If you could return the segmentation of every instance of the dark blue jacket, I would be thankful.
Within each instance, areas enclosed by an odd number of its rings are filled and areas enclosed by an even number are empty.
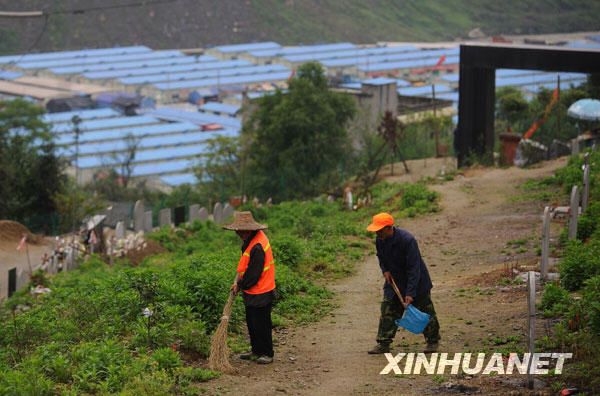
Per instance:
[[[408,231],[394,227],[394,232],[392,236],[386,240],[376,238],[377,255],[382,273],[389,271],[392,275],[401,294],[404,297],[408,295],[416,299],[427,294],[433,286],[426,266],[421,256],[416,239]],[[386,299],[391,299],[395,294],[393,288],[384,281],[384,295]]]

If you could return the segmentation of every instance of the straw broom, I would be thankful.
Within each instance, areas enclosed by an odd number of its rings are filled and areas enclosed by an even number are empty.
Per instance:
[[[213,336],[210,350],[210,354],[208,362],[211,370],[227,373],[233,373],[234,369],[229,362],[229,349],[227,343],[229,318],[232,310],[232,306],[236,295],[231,291],[226,304],[218,327]]]

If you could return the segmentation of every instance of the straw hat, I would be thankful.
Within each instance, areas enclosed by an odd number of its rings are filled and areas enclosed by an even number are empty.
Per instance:
[[[233,223],[227,225],[223,225],[222,228],[227,230],[242,231],[251,231],[260,230],[268,228],[268,225],[264,224],[257,223],[253,218],[251,211],[243,211],[241,212],[235,212],[234,215],[235,217]]]

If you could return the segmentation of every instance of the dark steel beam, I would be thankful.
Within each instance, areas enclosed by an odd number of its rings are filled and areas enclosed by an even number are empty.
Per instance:
[[[483,44],[465,44],[460,46],[459,93],[459,122],[457,136],[457,154],[459,166],[467,165],[476,160],[486,164],[492,161],[492,152],[495,140],[494,127],[495,87],[495,69],[501,68],[588,73],[600,73],[600,50],[564,47],[521,45]]]

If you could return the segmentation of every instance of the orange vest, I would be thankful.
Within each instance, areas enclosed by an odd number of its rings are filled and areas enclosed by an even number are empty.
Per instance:
[[[268,292],[275,289],[275,272],[273,254],[268,239],[262,230],[259,230],[246,249],[242,254],[236,271],[242,276],[243,276],[248,266],[250,259],[250,253],[255,244],[260,244],[265,252],[265,261],[262,273],[257,283],[245,292],[249,294],[260,294]]]

